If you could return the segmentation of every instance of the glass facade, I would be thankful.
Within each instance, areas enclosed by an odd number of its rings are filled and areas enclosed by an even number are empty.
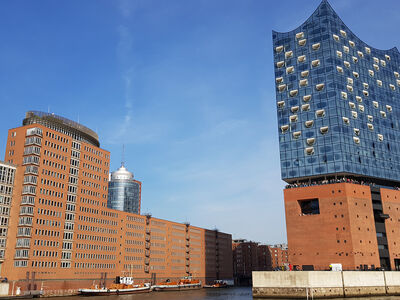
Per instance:
[[[327,1],[323,1],[309,19],[296,29],[288,33],[273,32],[274,57],[279,138],[280,142],[281,174],[283,180],[290,182],[312,177],[323,177],[329,175],[345,174],[392,181],[400,181],[400,147],[398,141],[400,137],[399,125],[400,111],[400,55],[398,49],[379,50],[367,45],[352,33],[334,11]]]
[[[141,182],[133,179],[134,177],[132,173],[130,172],[122,165],[119,169],[111,174],[108,186],[108,194],[107,207],[112,209],[139,214],[140,214],[141,196]]]
[[[107,207],[118,210],[123,211],[139,214],[140,212],[139,201],[140,203],[140,186],[138,182],[131,180],[120,180],[116,181],[109,181],[109,193],[108,198]]]

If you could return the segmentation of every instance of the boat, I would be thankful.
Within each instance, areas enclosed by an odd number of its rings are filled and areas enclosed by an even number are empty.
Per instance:
[[[228,284],[223,280],[215,280],[213,284],[211,285],[205,285],[202,287],[207,288],[227,288],[228,286]]]
[[[132,277],[121,277],[117,276],[114,283],[108,287],[104,287],[92,286],[91,288],[83,289],[79,289],[79,293],[82,295],[88,296],[111,295],[122,295],[127,294],[146,293],[151,291],[151,283],[138,284],[134,284]]]
[[[165,281],[160,283],[160,284],[152,286],[152,290],[157,291],[177,291],[188,290],[199,289],[203,286],[201,286],[201,281],[199,280],[194,279],[190,276],[182,278],[178,281],[173,282],[168,279]]]

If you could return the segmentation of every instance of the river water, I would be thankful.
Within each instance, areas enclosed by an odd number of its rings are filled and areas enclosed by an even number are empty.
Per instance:
[[[224,299],[233,300],[253,300],[251,287],[233,287],[235,288],[219,289],[203,289],[183,291],[159,292],[154,292],[142,294],[126,295],[120,295],[85,297],[80,296],[66,297],[62,297],[62,300],[226,300]],[[343,300],[399,300],[399,297],[391,296],[385,296],[381,297],[348,298],[340,298]],[[262,300],[263,299],[255,298],[254,299]]]
[[[116,296],[118,295],[104,296],[84,297],[78,296],[80,297],[62,297],[63,300],[124,300],[193,300],[222,300],[226,299],[233,300],[252,300],[252,291],[251,287],[232,287],[234,288],[218,289],[204,289],[181,291],[158,292],[154,292],[142,294],[124,295]]]

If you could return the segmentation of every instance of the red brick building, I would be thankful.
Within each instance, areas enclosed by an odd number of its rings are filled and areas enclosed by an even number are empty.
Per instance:
[[[260,244],[256,242],[250,241],[243,239],[237,239],[232,241],[233,261],[233,272],[235,283],[238,285],[251,285],[252,271],[269,271],[287,266],[288,262],[288,253],[286,245],[277,245],[273,246]]]
[[[290,260],[292,264],[304,269],[327,270],[332,263],[341,263],[346,270],[374,269],[379,266],[388,269],[399,269],[400,261],[400,236],[397,231],[400,221],[400,191],[396,189],[382,188],[361,184],[342,182],[344,183],[317,185],[305,187],[291,188],[285,190],[285,204],[288,240]]]
[[[206,283],[218,279],[232,279],[232,244],[231,235],[194,226],[111,209],[107,207],[108,181],[110,153],[100,148],[98,137],[93,131],[79,124],[55,115],[37,112],[28,112],[23,126],[9,130],[6,150],[5,161],[16,166],[14,184],[4,259],[1,263],[1,276],[7,278],[15,283],[9,288],[21,287],[22,291],[43,289],[47,294],[60,294],[91,286],[93,282],[100,284],[111,281],[117,276],[132,273],[137,282],[150,281],[156,282],[161,280],[179,278],[190,274]]]
[[[283,244],[278,245],[268,246],[270,252],[271,262],[272,269],[275,270],[279,269],[282,270],[286,270],[289,264],[288,250],[287,245]]]

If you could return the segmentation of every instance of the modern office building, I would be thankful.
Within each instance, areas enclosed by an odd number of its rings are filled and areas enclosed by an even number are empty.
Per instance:
[[[133,213],[140,214],[141,198],[141,182],[134,179],[134,175],[125,168],[123,163],[119,169],[111,173],[110,178],[108,185],[108,196],[107,207],[113,209]]]
[[[137,282],[157,282],[161,280],[179,278],[190,274],[204,282],[209,282],[215,279],[232,279],[232,260],[231,235],[216,231],[141,215],[107,208],[108,183],[110,152],[101,149],[97,134],[80,124],[53,114],[32,111],[27,113],[22,126],[9,130],[6,150],[5,161],[16,166],[11,208],[9,218],[4,259],[1,263],[0,277],[7,277],[10,283],[10,295],[20,288],[22,293],[28,290],[43,290],[46,295],[73,293],[80,288],[107,284],[118,276],[132,274]],[[0,171],[4,164],[6,170],[6,198],[0,197],[8,202],[15,167],[1,163]],[[0,203],[1,212],[6,207]]]
[[[306,269],[327,269],[330,263],[342,263],[345,269],[360,269],[380,267],[397,270],[400,266],[400,236],[397,232],[400,220],[400,192],[397,188],[400,184],[400,123],[400,55],[398,49],[379,50],[360,40],[343,22],[328,3],[324,0],[310,17],[299,27],[289,32],[273,32],[273,39],[279,137],[282,179],[289,184],[284,193],[290,262]]]

